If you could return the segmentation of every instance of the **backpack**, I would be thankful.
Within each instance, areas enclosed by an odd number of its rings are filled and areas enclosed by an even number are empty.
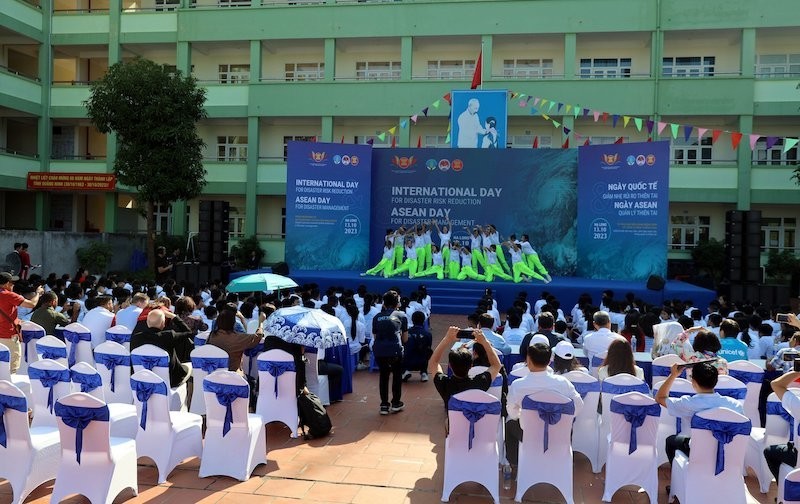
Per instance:
[[[304,439],[310,439],[323,437],[329,434],[332,428],[332,424],[328,415],[318,396],[310,392],[307,394],[302,394],[298,396],[297,403],[299,419],[299,425],[302,430]],[[305,431],[308,427],[308,432]]]

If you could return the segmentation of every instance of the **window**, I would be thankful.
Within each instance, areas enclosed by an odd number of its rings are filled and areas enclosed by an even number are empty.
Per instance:
[[[553,77],[553,59],[507,59],[503,61],[503,76],[507,78],[532,79]]]
[[[245,214],[240,212],[239,208],[230,206],[229,211],[229,236],[232,238],[243,238],[245,235]]]
[[[475,67],[475,60],[429,60],[427,66],[427,77],[433,79],[460,79],[471,78]]]
[[[710,56],[698,57],[664,57],[662,60],[662,71],[663,77],[710,77],[714,76],[715,56]]]
[[[798,150],[797,146],[793,147],[784,153],[783,150],[783,139],[779,138],[776,142],[770,149],[767,149],[765,140],[761,140],[756,143],[756,147],[752,156],[752,164],[757,165],[798,165]]]
[[[670,232],[671,234],[671,248],[675,250],[683,250],[690,249],[703,242],[709,240],[710,228],[710,216],[691,216],[683,215],[681,216],[671,216]]]
[[[425,135],[423,138],[423,147],[428,148],[449,148],[451,143],[446,142],[447,138],[446,135]]]
[[[691,139],[687,142],[681,138],[677,138],[672,141],[672,152],[673,156],[672,163],[678,165],[710,165],[712,161],[712,138],[704,138],[699,141],[696,139]]]
[[[165,64],[164,66],[169,72],[173,74],[177,73],[177,66],[175,65]],[[195,66],[191,64],[190,73],[191,74],[194,72]]]
[[[358,136],[354,137],[354,143],[359,144],[367,144],[368,140],[373,140],[372,146],[377,148],[380,147],[386,148],[391,147],[393,136],[388,134],[386,134],[383,141],[380,140],[377,135]]]
[[[529,134],[523,135],[509,135],[507,139],[507,146],[511,148],[532,148],[535,135]],[[538,138],[538,148],[552,148],[552,137],[539,135]]]
[[[794,217],[789,218],[785,217],[771,218],[766,218],[762,217],[761,224],[761,246],[762,250],[776,250],[781,251],[786,249],[791,250],[796,250],[796,235],[797,219]]]
[[[758,55],[755,67],[755,75],[762,78],[776,78],[797,76],[800,75],[800,54],[775,54],[771,55]]]
[[[230,162],[247,161],[247,150],[248,136],[217,136],[217,161]]]
[[[155,204],[154,207],[155,232],[162,233],[172,234],[172,212],[171,205]]]
[[[218,7],[230,7],[251,6],[251,0],[218,0]]]
[[[176,10],[179,6],[181,0],[155,0],[155,11],[172,11]]]
[[[580,61],[580,78],[626,78],[630,77],[631,67],[631,58],[582,58]]]
[[[281,210],[281,238],[284,239],[286,238],[286,209],[284,206]]]
[[[316,81],[324,79],[324,63],[287,63],[285,66],[285,81]]]
[[[591,145],[608,145],[616,143],[620,137],[600,136],[590,136],[589,139]],[[623,137],[623,143],[630,142],[628,137]]]
[[[250,79],[250,64],[221,64],[219,67],[219,82],[222,84],[230,84],[247,83]]]
[[[395,61],[393,62],[356,62],[356,76],[357,80],[399,80],[401,66],[400,62]]]
[[[293,141],[301,141],[312,142],[316,141],[316,136],[292,135],[294,136],[283,136],[283,160],[286,161],[288,154],[288,142]]]

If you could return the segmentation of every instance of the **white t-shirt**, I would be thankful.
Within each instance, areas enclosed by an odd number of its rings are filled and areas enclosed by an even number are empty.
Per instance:
[[[103,307],[99,306],[87,312],[83,320],[82,325],[89,329],[92,335],[91,340],[92,348],[106,341],[105,333],[110,328],[115,314]],[[132,330],[133,326],[128,328]]]
[[[616,333],[611,332],[608,328],[601,328],[586,335],[583,341],[583,347],[591,363],[591,357],[596,356],[607,351],[611,343],[615,340],[627,341],[624,337]]]
[[[116,315],[116,325],[122,325],[132,331],[136,325],[138,317],[142,313],[143,309],[135,305],[131,305],[126,308],[119,311]]]
[[[520,415],[522,401],[524,397],[535,392],[546,390],[550,390],[561,394],[574,401],[575,409],[575,415],[578,415],[583,405],[583,401],[580,395],[575,389],[574,385],[566,378],[560,375],[556,375],[546,371],[541,371],[537,372],[532,372],[510,384],[507,399],[508,419],[518,419]]]

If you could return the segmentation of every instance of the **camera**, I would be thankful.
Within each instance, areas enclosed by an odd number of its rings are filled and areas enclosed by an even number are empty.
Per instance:
[[[777,314],[776,319],[777,322],[782,323],[788,323],[789,321],[789,315],[787,314]]]
[[[474,338],[474,333],[475,329],[467,328],[469,329],[459,329],[457,336],[460,339],[468,339],[473,340]]]

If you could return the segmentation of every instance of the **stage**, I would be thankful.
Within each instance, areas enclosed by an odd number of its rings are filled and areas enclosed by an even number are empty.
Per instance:
[[[500,311],[506,311],[520,291],[525,291],[531,304],[539,298],[543,290],[553,294],[561,303],[562,310],[567,313],[571,310],[580,295],[585,292],[591,295],[595,304],[599,304],[602,291],[609,289],[613,290],[615,299],[624,299],[626,292],[633,292],[636,297],[652,304],[660,304],[667,299],[692,300],[695,307],[703,309],[717,296],[714,291],[676,280],[667,281],[663,291],[647,290],[645,281],[626,281],[600,280],[572,277],[553,277],[552,283],[530,282],[513,283],[504,281],[486,282],[466,280],[461,281],[439,280],[434,277],[428,277],[410,280],[406,277],[387,278],[368,276],[361,277],[359,272],[302,270],[292,272],[289,276],[299,284],[314,283],[318,284],[323,294],[331,286],[354,290],[363,283],[370,292],[382,293],[393,287],[399,288],[402,295],[406,295],[420,285],[425,285],[432,299],[434,313],[467,314],[472,312],[486,288],[491,288]]]

